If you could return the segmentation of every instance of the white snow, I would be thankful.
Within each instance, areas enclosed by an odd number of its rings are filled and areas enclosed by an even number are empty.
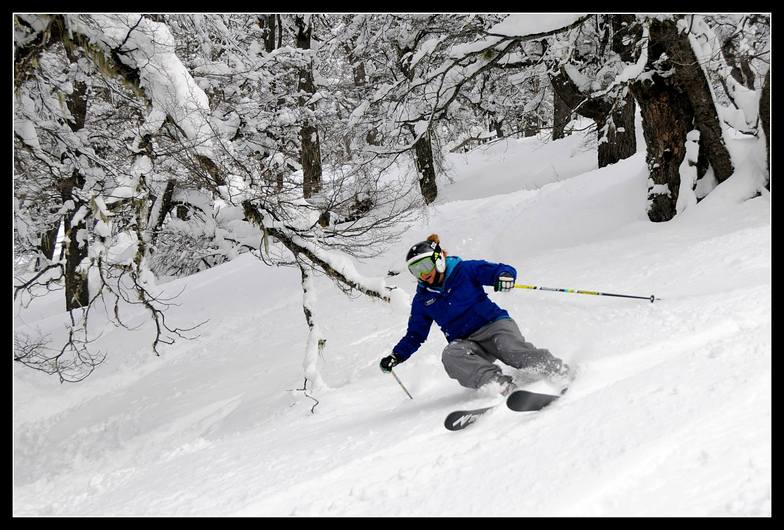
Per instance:
[[[456,58],[489,49],[503,41],[505,37],[520,38],[549,32],[568,26],[584,15],[574,14],[555,14],[528,13],[524,14],[511,14],[488,30],[489,37],[470,43],[462,43],[451,46],[449,57]],[[477,69],[482,65],[476,65]]]
[[[171,296],[186,288],[166,314],[168,325],[186,327],[208,319],[193,341],[180,340],[156,358],[150,347],[154,330],[140,308],[122,315],[133,331],[109,326],[99,309],[92,314],[94,333],[103,332],[93,347],[107,353],[107,362],[82,383],[60,385],[55,377],[13,366],[13,515],[158,516],[771,516],[771,196],[760,187],[757,147],[742,139],[731,139],[738,166],[734,175],[668,223],[651,223],[645,213],[648,177],[644,153],[597,170],[591,131],[549,143],[532,138],[491,143],[470,153],[447,155],[452,183],[441,178],[439,199],[383,255],[359,264],[345,263],[344,272],[365,278],[384,277],[391,267],[400,270],[407,246],[435,231],[450,254],[510,263],[518,269],[521,283],[658,297],[657,302],[526,290],[489,295],[513,315],[527,339],[574,364],[580,370],[568,393],[549,410],[535,414],[513,413],[501,407],[465,431],[451,434],[441,425],[448,412],[488,401],[448,378],[439,359],[446,340],[435,326],[423,347],[395,371],[415,399],[409,399],[391,376],[380,372],[378,362],[404,333],[414,282],[405,273],[388,279],[395,305],[339,292],[321,273],[312,276],[309,300],[326,344],[316,364],[325,386],[307,396],[302,392],[308,335],[298,268],[271,269],[247,253],[222,266],[158,286]],[[15,331],[61,334],[66,320],[61,291],[15,310]]]
[[[680,182],[676,204],[676,210],[678,214],[682,213],[686,208],[692,207],[697,204],[697,197],[694,190],[695,190],[697,179],[697,166],[699,151],[699,145],[700,131],[695,129],[688,133],[685,145],[686,152],[683,160],[679,168]]]
[[[410,61],[409,68],[416,66],[423,57],[430,54],[436,48],[438,44],[444,40],[444,37],[435,37],[426,40],[418,47],[416,52],[412,56]]]
[[[139,134],[149,133],[161,126],[167,114],[184,130],[186,135],[194,144],[198,153],[211,157],[213,148],[212,131],[208,118],[210,111],[208,98],[175,53],[174,38],[166,25],[132,13],[96,14],[92,17],[101,30],[88,27],[77,17],[67,17],[71,30],[80,32],[112,49],[122,46],[123,53],[119,55],[125,63],[139,71],[140,85],[146,92],[152,103],[152,110]]]
[[[25,144],[29,146],[35,151],[40,151],[40,145],[36,131],[33,123],[31,120],[23,119],[14,119],[14,133],[20,137]]]
[[[587,91],[591,90],[591,86],[592,82],[589,78],[581,73],[575,66],[570,64],[564,65],[564,70],[571,80],[577,87],[581,91]]]
[[[495,35],[500,35],[518,37],[523,37],[529,35],[541,34],[563,28],[577,21],[583,15],[579,14],[557,13],[546,14],[540,13],[526,13],[524,14],[512,14],[508,16],[502,21],[491,28],[488,33]]]

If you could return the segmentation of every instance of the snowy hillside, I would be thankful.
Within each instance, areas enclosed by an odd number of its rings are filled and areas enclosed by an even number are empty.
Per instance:
[[[441,181],[439,198],[384,255],[356,267],[367,276],[384,276],[389,269],[402,270],[406,246],[436,231],[449,254],[512,264],[519,270],[519,283],[658,297],[658,302],[524,290],[489,294],[516,319],[526,339],[579,367],[578,377],[561,400],[542,413],[515,413],[501,407],[465,431],[452,433],[442,427],[446,413],[491,399],[459,386],[444,373],[439,354],[447,342],[435,325],[422,349],[395,370],[415,399],[409,399],[392,377],[379,371],[378,362],[404,333],[409,307],[344,295],[323,277],[316,277],[318,319],[327,342],[319,365],[327,387],[310,398],[302,393],[306,330],[298,269],[271,269],[250,255],[165,286],[171,295],[187,287],[166,319],[182,328],[209,319],[193,341],[179,341],[156,358],[150,350],[151,326],[131,332],[107,326],[94,347],[108,352],[107,362],[81,384],[59,384],[55,378],[14,365],[14,515],[369,516],[769,516],[771,512],[771,238],[769,193],[754,197],[759,176],[750,155],[732,178],[668,223],[649,223],[645,213],[647,171],[643,153],[600,170],[582,132],[552,144],[532,138],[502,142],[448,158],[452,182]],[[63,327],[62,292],[15,313],[15,328],[54,334]],[[415,281],[405,272],[388,280],[412,297]],[[759,148],[748,140],[737,140],[736,150]]]

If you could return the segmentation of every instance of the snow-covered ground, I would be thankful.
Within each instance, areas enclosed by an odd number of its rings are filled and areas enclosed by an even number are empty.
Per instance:
[[[195,340],[178,342],[156,358],[150,349],[151,326],[132,331],[107,327],[94,347],[109,352],[107,362],[81,384],[59,384],[56,378],[14,366],[14,515],[374,516],[771,516],[771,246],[770,195],[752,197],[757,176],[751,159],[704,200],[667,223],[650,223],[645,215],[646,175],[644,153],[600,170],[582,132],[552,144],[533,138],[501,142],[448,158],[452,182],[441,181],[440,198],[384,255],[357,266],[367,276],[384,276],[389,269],[401,270],[406,247],[436,231],[449,254],[509,263],[519,269],[519,283],[659,297],[658,302],[525,290],[489,294],[516,319],[527,339],[578,366],[579,374],[564,398],[542,413],[515,413],[500,407],[464,432],[452,433],[442,427],[447,412],[489,401],[448,378],[439,359],[446,340],[435,326],[423,348],[395,371],[415,398],[409,399],[391,376],[380,372],[378,362],[404,334],[408,307],[344,295],[323,277],[317,277],[316,315],[327,341],[319,367],[327,386],[311,398],[301,393],[307,334],[298,269],[270,269],[250,255],[165,286],[173,294],[188,286],[166,318],[171,325],[187,326],[209,319]],[[55,331],[62,328],[62,292],[15,313],[17,330]],[[404,273],[388,280],[412,296],[415,281]],[[143,322],[141,313],[127,318],[129,325]]]

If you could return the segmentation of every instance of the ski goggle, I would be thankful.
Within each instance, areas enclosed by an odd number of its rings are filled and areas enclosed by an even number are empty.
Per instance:
[[[414,262],[409,264],[408,268],[411,273],[415,278],[420,279],[424,275],[430,274],[434,270],[436,265],[431,255],[427,255]]]

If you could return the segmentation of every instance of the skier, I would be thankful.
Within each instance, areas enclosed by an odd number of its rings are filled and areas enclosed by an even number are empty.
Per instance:
[[[438,236],[432,233],[427,239],[412,246],[407,253],[406,260],[408,268],[418,281],[416,294],[413,300],[406,334],[394,347],[391,354],[381,359],[380,365],[382,372],[389,372],[395,366],[407,360],[426,340],[433,320],[441,327],[448,343],[442,354],[442,360],[447,374],[465,387],[478,389],[507,396],[516,388],[511,376],[505,375],[494,361],[499,360],[505,364],[563,384],[570,374],[568,365],[545,349],[540,349],[525,341],[516,323],[507,312],[490,300],[482,286],[493,286],[496,292],[509,292],[515,287],[516,271],[512,266],[480,260],[464,260],[455,256],[450,256],[441,248]]]

